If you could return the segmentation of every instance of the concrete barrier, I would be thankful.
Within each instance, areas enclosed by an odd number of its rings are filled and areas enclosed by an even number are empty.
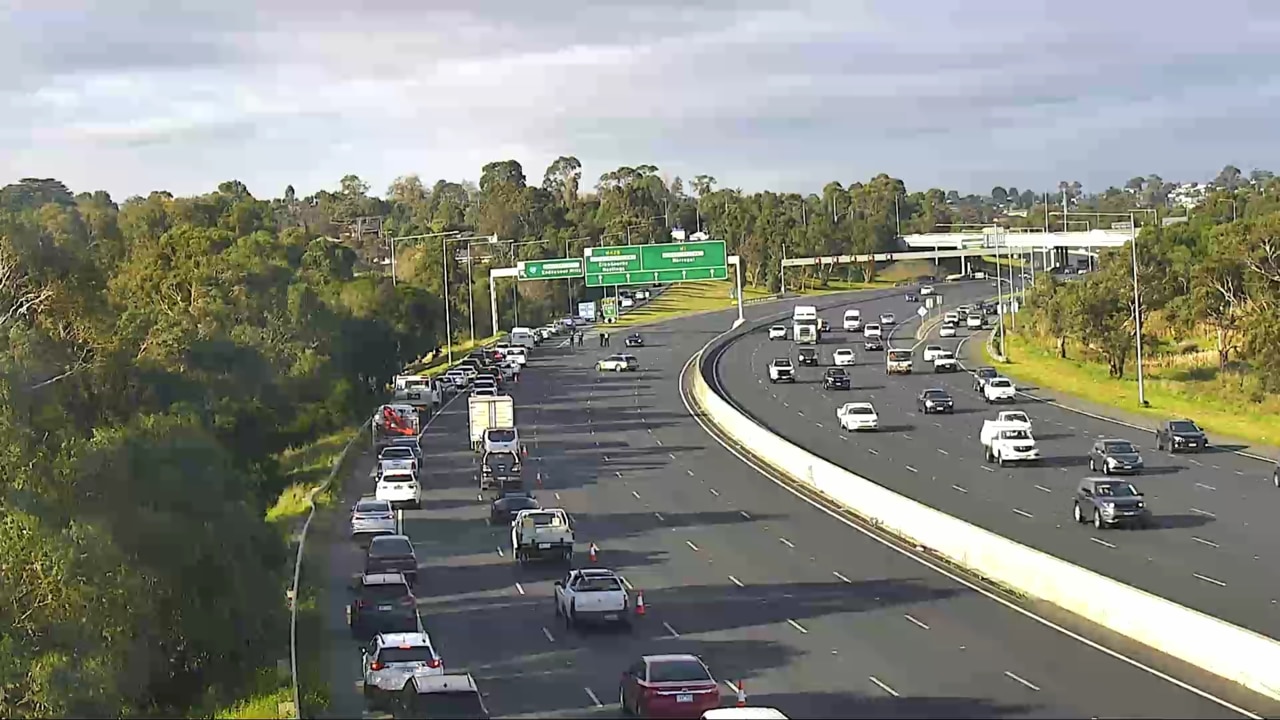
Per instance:
[[[939,555],[994,582],[1065,609],[1120,634],[1270,698],[1280,701],[1280,642],[1146,592],[1003,537],[901,495],[823,459],[779,437],[730,404],[712,389],[704,374],[715,369],[703,366],[705,349],[694,360],[690,391],[704,418],[735,443],[766,464],[931,554]],[[711,343],[723,345],[747,331],[746,327]]]

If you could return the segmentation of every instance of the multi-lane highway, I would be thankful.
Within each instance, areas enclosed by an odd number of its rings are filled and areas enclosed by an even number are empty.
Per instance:
[[[676,320],[644,331],[648,346],[634,351],[643,366],[640,373],[601,376],[591,369],[601,350],[544,347],[534,352],[520,384],[513,389],[522,436],[531,445],[527,471],[544,506],[562,506],[575,517],[581,565],[591,542],[600,548],[598,564],[615,569],[644,597],[648,612],[631,633],[567,631],[552,613],[552,582],[564,572],[555,566],[518,568],[510,556],[507,530],[486,525],[487,505],[478,499],[462,401],[446,409],[431,425],[422,443],[428,456],[425,509],[407,513],[403,523],[423,563],[418,589],[422,617],[448,667],[474,673],[495,717],[615,715],[619,674],[644,653],[697,652],[724,683],[724,704],[734,700],[729,684],[743,680],[752,704],[775,705],[794,717],[1240,717],[1231,707],[1060,632],[874,539],[787,491],[715,443],[686,411],[677,380],[685,360],[730,323],[732,312]],[[331,710],[337,716],[360,711],[358,649],[346,636],[339,605],[329,627],[334,650]],[[1072,627],[1255,713],[1275,710],[1256,697],[1172,662],[1148,656],[1078,621]],[[359,553],[351,546],[335,546],[331,563],[334,584],[359,567]],[[776,402],[752,377],[738,392]],[[747,309],[757,319],[786,308],[780,304]],[[366,464],[351,482],[369,483]]]
[[[980,335],[970,344],[969,333],[961,328],[956,339],[931,337],[923,343],[914,341],[915,323],[899,330],[897,346],[917,345],[916,375],[888,377],[884,371],[882,353],[863,353],[860,334],[838,332],[842,307],[828,312],[835,330],[819,347],[826,364],[837,347],[855,347],[859,364],[851,369],[852,391],[823,391],[819,379],[824,369],[801,369],[797,385],[769,386],[764,366],[776,355],[795,353],[790,343],[769,341],[763,329],[732,344],[719,359],[719,376],[730,396],[747,411],[786,438],[908,496],[999,533],[1181,603],[1274,637],[1280,637],[1279,572],[1280,527],[1273,520],[1280,498],[1270,481],[1271,465],[1216,447],[1202,454],[1171,454],[1154,449],[1154,435],[1022,397],[1016,405],[1031,415],[1044,460],[1035,466],[1000,468],[985,462],[978,436],[982,421],[1003,408],[987,406],[972,388],[972,377],[966,373],[936,375],[920,356],[925,342],[979,356]],[[1077,480],[1089,474],[1087,454],[1094,439],[1127,438],[1141,447],[1147,468],[1132,481],[1146,494],[1157,517],[1157,528],[1145,531],[1098,531],[1072,522],[1071,493]],[[853,399],[868,399],[876,405],[884,429],[878,434],[841,433],[833,417],[836,406]],[[915,406],[919,392],[930,387],[946,388],[956,400],[955,415],[920,415]],[[910,318],[915,305],[897,297],[876,303],[857,303],[865,317],[886,311]],[[995,291],[987,287],[946,296],[951,306]]]

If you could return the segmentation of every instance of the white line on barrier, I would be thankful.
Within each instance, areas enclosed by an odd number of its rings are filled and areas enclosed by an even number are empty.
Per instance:
[[[723,448],[784,490],[846,526],[919,564],[972,590],[1016,613],[1108,656],[1248,718],[1252,720],[1264,720],[1261,716],[1092,640],[993,593],[945,567],[900,547],[795,489],[780,479],[773,470],[745,455],[712,431],[710,424],[694,410],[686,391],[684,378],[689,368],[711,344],[723,337],[724,332],[708,341],[699,351],[690,356],[682,368],[678,383],[682,401],[691,416]],[[738,688],[726,680],[727,685],[736,693]],[[852,582],[838,573],[833,573],[846,582]]]
[[[1226,583],[1208,576],[1202,575],[1197,573],[1193,573],[1193,576],[1203,581],[1216,585],[1220,587],[1227,587]]]
[[[909,614],[904,614],[904,618],[921,628],[926,630],[930,630],[930,626],[915,618]]]
[[[795,545],[785,537],[778,538],[781,542],[789,547],[794,549]]]
[[[905,466],[907,470],[913,473],[918,473],[917,469],[909,465]]]
[[[617,478],[621,478],[622,477],[620,472],[616,471],[614,473]]]
[[[1032,518],[1035,517],[1031,514],[1018,508],[1013,508],[1013,512],[1028,518]]]
[[[1004,675],[1034,691],[1039,691],[1042,689],[1030,682],[1009,671],[1004,671]]]
[[[555,639],[551,632],[545,627],[543,627],[542,631],[544,635],[548,641],[554,643]]]
[[[1195,536],[1191,538],[1194,541],[1211,547],[1218,548],[1221,546],[1213,541],[1211,541]]]
[[[852,584],[851,580],[839,572],[837,571],[833,571],[833,575],[845,583]]]
[[[520,582],[515,583],[515,587],[517,591],[520,595],[524,595],[527,593]]]
[[[733,575],[728,575],[728,579],[740,588],[745,587],[743,583]]]
[[[793,619],[788,618],[786,622],[803,634],[808,634],[808,630],[801,625]]]
[[[1193,507],[1188,509],[1189,511],[1197,514],[1212,518],[1217,518],[1216,514]]]
[[[673,460],[675,460],[676,459],[673,453],[668,453],[669,457]]]
[[[894,697],[900,697],[899,693],[891,687],[878,679],[874,676],[868,676],[868,678],[871,682],[890,695]]]
[[[686,540],[686,545],[692,549],[693,551],[697,552],[699,549],[695,544],[690,541]]]
[[[591,688],[585,687],[584,689],[586,693],[595,705],[595,707],[604,707],[603,703],[599,699]]]
[[[1118,547],[1111,543],[1101,539],[1094,537],[1089,537],[1091,541],[1109,548],[1115,549]]]
[[[967,494],[969,491],[966,489],[960,486],[953,484],[952,483],[951,487],[959,492]]]
[[[1217,489],[1216,487],[1208,485],[1203,483],[1198,482],[1194,485],[1212,491],[1216,491]]]
[[[664,628],[669,632],[672,638],[677,639],[680,637],[680,634],[668,623],[664,621],[663,624]]]
[[[741,516],[745,519],[751,521],[752,517],[748,512],[744,511],[739,511]]]

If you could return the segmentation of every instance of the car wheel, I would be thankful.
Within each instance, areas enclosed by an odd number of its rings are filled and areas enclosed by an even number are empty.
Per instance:
[[[560,617],[562,613],[561,607],[558,599],[553,596],[554,613],[555,617]]]
[[[1085,522],[1085,518],[1078,503],[1073,503],[1073,518],[1076,523],[1081,523]]]
[[[1091,456],[1088,465],[1090,472],[1096,472],[1095,461]]]
[[[1096,530],[1101,530],[1105,528],[1105,524],[1102,519],[1100,511],[1095,509],[1093,516],[1093,524]]]
[[[1005,461],[1001,455],[996,455],[996,461],[997,465],[1002,468],[1005,467]]]
[[[1112,473],[1111,472],[1110,466],[1104,463],[1102,467],[1102,470],[1103,474],[1108,476]]]

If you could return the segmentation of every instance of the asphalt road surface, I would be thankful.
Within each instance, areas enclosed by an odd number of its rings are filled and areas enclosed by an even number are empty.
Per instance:
[[[553,615],[552,584],[566,569],[556,565],[518,567],[509,553],[508,529],[488,527],[474,477],[475,457],[467,448],[464,399],[439,414],[424,436],[426,506],[403,519],[423,564],[418,589],[422,617],[448,668],[473,672],[495,717],[615,716],[621,670],[644,653],[695,652],[704,658],[723,687],[723,705],[733,704],[731,684],[743,681],[751,704],[777,706],[793,717],[1240,717],[1234,710],[1060,632],[886,546],[776,484],[721,447],[688,415],[676,380],[687,359],[733,320],[733,312],[691,317],[642,330],[648,346],[637,350],[641,373],[600,375],[592,367],[602,350],[545,347],[535,350],[514,394],[522,439],[530,446],[526,470],[544,507],[560,506],[575,516],[579,565],[586,565],[589,543],[599,546],[598,565],[615,569],[643,597],[648,610],[631,631],[569,632]],[[358,646],[346,638],[339,604],[330,629],[335,645],[331,711],[346,716],[360,710]],[[1272,710],[1261,699],[1162,659],[1176,676],[1258,713]],[[333,549],[333,584],[359,567],[359,551],[347,545]],[[789,310],[789,303],[748,307],[749,318]],[[741,393],[772,399],[753,379]],[[1072,629],[1099,637],[1098,630],[1079,621]],[[372,489],[366,464],[354,479]],[[1123,647],[1118,638],[1102,636],[1109,647]]]

